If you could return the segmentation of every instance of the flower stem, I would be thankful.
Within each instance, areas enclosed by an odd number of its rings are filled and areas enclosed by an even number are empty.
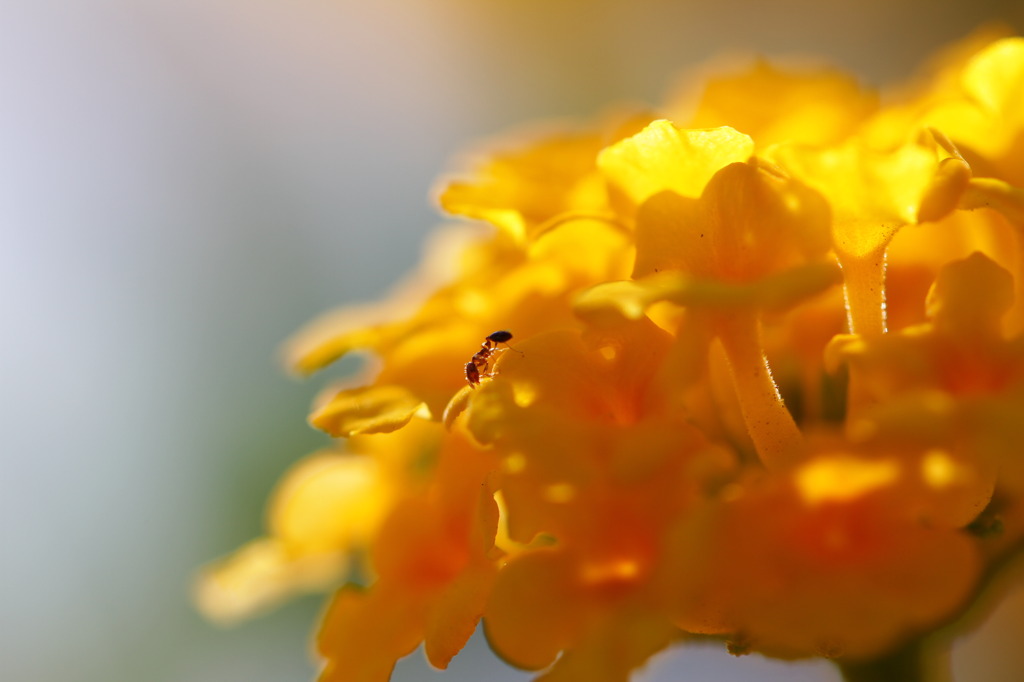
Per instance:
[[[843,274],[849,332],[868,338],[880,336],[886,332],[887,321],[886,315],[885,280],[887,242],[865,255],[838,254]],[[846,423],[849,428],[871,403],[861,376],[851,368],[847,392],[847,408]]]
[[[850,333],[859,334],[866,337],[881,335],[886,332],[886,302],[885,298],[886,244],[864,255],[839,254],[840,263],[843,271],[844,289]]]
[[[756,310],[739,310],[716,319],[716,331],[727,355],[745,424],[762,463],[769,469],[776,469],[791,461],[799,451],[802,439],[799,429],[783,402],[773,378],[762,347],[759,315]]]

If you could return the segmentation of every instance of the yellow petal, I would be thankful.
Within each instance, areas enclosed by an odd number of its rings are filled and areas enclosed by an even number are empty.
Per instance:
[[[452,182],[445,187],[439,198],[442,209],[454,214],[490,222],[518,242],[522,242],[536,227],[569,210],[601,210],[606,202],[606,194],[594,171],[594,160],[600,144],[600,136],[591,133],[553,135],[530,145],[521,151],[498,153],[469,180]]]
[[[381,328],[375,324],[381,319],[380,306],[368,306],[364,308],[349,308],[325,315],[311,323],[289,341],[283,351],[285,365],[298,374],[307,375],[331,364],[351,351],[372,347],[381,335]]]
[[[998,337],[1000,321],[1013,304],[1014,295],[1012,275],[989,258],[978,251],[967,258],[948,264],[942,268],[928,295],[926,302],[927,313],[937,327],[946,333],[961,336],[974,336],[987,334]]]
[[[460,389],[452,398],[446,406],[443,413],[442,420],[446,428],[451,429],[459,415],[465,411],[474,392],[475,387],[467,384]]]
[[[885,302],[885,251],[892,238],[901,227],[918,221],[921,205],[930,189],[938,198],[949,194],[950,188],[962,187],[960,171],[936,182],[939,157],[933,140],[926,144],[907,144],[892,151],[880,152],[870,148],[862,141],[854,140],[840,148],[817,150],[780,146],[766,152],[789,173],[821,192],[828,200],[833,212],[832,234],[833,246],[843,268],[849,327],[852,332],[868,335],[879,335],[886,331]],[[934,195],[924,210],[941,212],[948,209],[949,202],[936,200]]]
[[[960,200],[960,208],[973,209],[984,207],[992,208],[1000,213],[1020,229],[1024,229],[1024,189],[1012,186],[1005,182],[990,178],[972,178]]]
[[[658,301],[671,300],[686,300],[690,297],[699,298],[697,291],[702,283],[677,272],[665,272],[634,281],[606,282],[586,290],[576,297],[573,306],[577,315],[590,322],[602,325],[617,322],[624,318],[630,320],[637,320],[644,316],[648,308]]]
[[[694,276],[690,263],[694,260],[701,260],[700,256],[706,253],[710,247],[704,241],[703,227],[700,222],[699,203],[696,199],[686,197],[671,191],[663,191],[655,194],[642,203],[637,211],[636,230],[636,258],[632,275],[634,279],[668,271],[686,272]],[[698,255],[688,253],[686,248],[694,246],[699,249]]]
[[[927,114],[927,123],[941,129],[961,144],[981,154],[999,166],[1004,158],[1009,162],[1005,167],[1016,181],[1022,178],[1020,157],[1021,137],[1024,132],[1024,58],[1024,38],[1014,37],[994,42],[974,55],[963,67],[960,84],[964,93],[958,98],[944,92],[945,98]]]
[[[818,505],[826,502],[849,501],[878,489],[895,483],[901,474],[900,462],[892,458],[867,460],[851,456],[835,455],[815,459],[800,466],[794,473],[796,487],[803,500],[810,506]]]
[[[712,177],[701,196],[699,228],[682,234],[690,272],[729,281],[751,281],[796,265],[821,258],[830,247],[830,209],[821,195],[764,160],[755,157],[746,163],[733,163],[723,168]]]
[[[938,221],[956,209],[963,193],[971,179],[972,173],[969,165],[962,158],[947,158],[941,162],[931,183],[923,194],[918,211],[918,222]]]
[[[884,247],[901,226],[917,222],[919,208],[926,191],[931,184],[938,165],[934,150],[915,144],[909,144],[890,152],[877,152],[855,142],[839,148],[816,150],[786,146],[774,148],[767,153],[788,172],[819,191],[828,199],[833,211],[833,242],[840,256],[865,257]]]
[[[282,353],[285,366],[298,374],[307,375],[328,365],[351,351],[362,350],[390,350],[395,343],[407,339],[410,328],[415,328],[418,336],[435,317],[439,302],[449,303],[442,292],[433,294],[433,299],[425,300],[437,287],[451,279],[452,271],[459,269],[459,263],[467,249],[479,246],[479,235],[464,226],[450,226],[439,230],[428,238],[422,263],[418,270],[394,288],[385,300],[370,304],[351,306],[329,312],[310,322],[285,344]],[[418,319],[410,319],[418,309]]]
[[[336,437],[368,433],[386,433],[399,429],[409,422],[415,414],[424,412],[425,404],[405,388],[394,385],[381,385],[341,391],[326,404],[315,411],[308,419],[312,425]]]
[[[296,551],[310,552],[325,551],[347,551],[366,541],[377,527],[393,496],[390,483],[383,479],[380,464],[372,457],[323,453],[305,459],[290,470],[272,498],[269,510],[269,524],[272,534]]]
[[[287,548],[286,544],[274,538],[264,538],[249,543],[230,556],[205,568],[196,582],[194,589],[194,601],[203,615],[216,622],[228,625],[265,611],[302,592],[323,590],[340,581],[348,567],[347,555],[343,552],[294,553]]]
[[[636,223],[637,255],[633,278],[668,270],[680,270],[695,276],[733,282],[751,281],[796,265],[821,258],[830,247],[830,215],[828,205],[819,193],[787,175],[774,165],[755,157],[745,163],[732,163],[718,170],[711,178],[696,201],[670,191],[663,191],[649,198],[639,207]]]
[[[753,152],[754,144],[751,138],[728,127],[685,130],[664,119],[652,123],[638,134],[605,148],[598,156],[598,166],[608,179],[617,184],[636,205],[659,192],[669,190],[687,197],[697,197],[715,172],[730,163],[747,160]]]
[[[816,146],[836,144],[855,130],[856,126],[877,108],[877,95],[862,88],[854,78],[837,70],[784,68],[759,59],[741,72],[711,78],[706,85],[695,114],[688,124],[694,127],[709,127],[728,124],[756,139],[760,145],[794,142]]]
[[[488,188],[464,182],[452,182],[443,191],[439,198],[439,202],[443,210],[449,213],[488,222],[502,229],[514,237],[517,241],[524,239],[526,232],[526,223],[520,211],[510,208],[503,208],[499,206],[489,206],[481,201],[489,196]]]
[[[977,54],[966,66],[963,77],[969,91],[981,105],[992,111],[1004,111],[1021,119],[1024,115],[1021,104],[1024,100],[1024,37],[1014,37],[997,41]]]
[[[938,155],[942,159],[922,197],[918,209],[917,222],[938,221],[956,209],[959,202],[972,177],[972,171],[955,146],[944,134],[934,128],[928,131],[936,143]]]
[[[841,274],[837,264],[825,261],[794,268],[749,284],[734,284],[705,279],[691,278],[676,272],[666,272],[632,281],[609,282],[595,286],[581,293],[574,302],[574,310],[582,318],[595,323],[606,323],[621,319],[640,319],[654,303],[665,301],[683,306],[704,307],[711,309],[748,308],[782,311],[825,291],[841,282]]]

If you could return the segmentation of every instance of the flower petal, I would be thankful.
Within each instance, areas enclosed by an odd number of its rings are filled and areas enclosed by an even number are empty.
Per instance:
[[[290,470],[272,498],[268,514],[271,533],[291,547],[306,552],[346,550],[366,542],[377,527],[394,494],[391,484],[383,478],[380,464],[371,457],[330,453],[316,454],[302,461]]]
[[[695,279],[676,272],[665,272],[633,281],[606,282],[583,292],[574,301],[574,310],[581,318],[598,323],[605,323],[619,319],[640,319],[654,303],[665,301],[684,306],[722,309],[757,308],[775,311],[786,310],[841,283],[841,273],[836,263],[824,262],[811,264],[791,269],[750,284],[734,284],[705,279]]]
[[[878,152],[854,141],[841,147],[818,150],[788,146],[775,147],[767,154],[786,170],[823,194],[830,202],[833,212],[833,242],[840,256],[864,257],[885,246],[900,227],[917,222],[919,207],[926,191],[932,182],[938,163],[934,150],[915,144],[905,145],[891,152]]]
[[[713,174],[729,163],[747,160],[753,152],[754,144],[751,138],[729,127],[685,130],[664,119],[650,124],[641,132],[606,148],[598,154],[598,166],[610,180],[618,185],[636,205],[661,191],[670,190],[686,197],[698,197]]]
[[[969,183],[960,202],[960,208],[973,209],[984,207],[989,207],[999,212],[1019,229],[1024,230],[1024,189],[1013,186],[1005,182],[990,178],[972,178]]]
[[[362,309],[349,308],[327,314],[309,324],[289,341],[283,351],[285,365],[298,374],[307,375],[325,367],[352,351],[372,347],[383,333],[383,325],[378,324],[382,318],[379,306],[369,306]]]
[[[523,554],[510,561],[500,573],[484,615],[485,633],[494,652],[511,664],[527,670],[540,670],[551,664],[562,650],[576,640],[585,621],[585,601],[575,584],[574,565],[564,553],[549,549],[542,549]]]
[[[488,563],[472,565],[448,585],[435,602],[427,619],[424,637],[425,653],[430,663],[439,669],[445,669],[451,660],[465,645],[473,633],[489,599],[497,573],[496,565]]]
[[[623,609],[610,614],[593,624],[581,641],[564,653],[550,670],[538,678],[538,682],[575,682],[582,679],[591,682],[629,682],[632,672],[643,665],[650,657],[670,644],[679,631],[660,614],[642,607]]]
[[[317,682],[388,682],[396,661],[412,652],[421,643],[427,605],[422,600],[391,587],[378,583],[366,593],[353,586],[345,587],[336,593],[324,616],[316,640],[317,652],[327,660],[325,666]]]
[[[394,385],[382,385],[345,390],[338,393],[325,405],[316,410],[308,419],[312,425],[336,437],[368,433],[386,433],[399,429],[409,422],[413,416],[424,411],[425,404],[405,388]]]
[[[756,139],[759,145],[792,142],[817,146],[836,144],[852,133],[861,122],[877,108],[877,95],[862,88],[854,78],[838,70],[786,68],[759,59],[742,71],[710,78],[705,86],[695,114],[688,124],[693,127],[730,125]]]
[[[205,617],[222,624],[232,624],[267,610],[300,593],[324,590],[336,584],[349,566],[346,552],[330,551],[296,553],[290,550],[285,543],[275,538],[263,538],[248,543],[229,557],[204,568],[194,587],[194,600]]]
[[[932,129],[930,132],[941,150],[948,154],[940,163],[920,202],[917,219],[919,223],[939,220],[955,210],[972,177],[972,170],[951,141],[939,131]]]
[[[552,136],[528,146],[525,150],[498,154],[470,180],[450,182],[440,194],[440,204],[447,212],[490,222],[518,242],[522,242],[536,227],[569,210],[601,210],[606,204],[606,194],[594,170],[594,159],[600,147],[600,136],[592,133],[577,133]]]

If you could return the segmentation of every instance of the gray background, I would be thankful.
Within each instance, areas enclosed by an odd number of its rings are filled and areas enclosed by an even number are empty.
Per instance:
[[[0,5],[0,479],[0,678],[14,682],[306,680],[312,675],[307,642],[321,600],[309,597],[231,631],[202,622],[187,600],[194,569],[260,533],[263,500],[288,464],[325,441],[303,421],[318,382],[289,381],[274,363],[278,346],[293,330],[319,312],[344,303],[374,299],[416,262],[423,239],[441,220],[428,198],[435,179],[475,139],[539,118],[586,117],[615,100],[657,102],[681,70],[728,50],[820,55],[876,84],[900,78],[932,50],[992,17],[1022,22],[1014,2],[753,1],[393,0],[1,0]],[[730,658],[714,647],[681,647],[656,659],[641,681],[837,680],[829,666]],[[1010,682],[1024,667],[1014,636],[1024,625],[1024,599],[1019,588],[986,633],[957,648],[954,664],[973,682]],[[525,680],[495,661],[477,639],[444,677],[429,671],[418,653],[400,664],[396,680]]]

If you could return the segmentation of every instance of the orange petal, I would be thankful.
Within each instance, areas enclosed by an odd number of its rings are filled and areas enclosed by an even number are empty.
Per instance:
[[[327,661],[317,682],[387,682],[398,659],[412,652],[422,640],[425,617],[425,604],[414,596],[378,582],[368,593],[351,586],[339,590],[326,611],[316,639],[317,651]]]
[[[434,603],[427,619],[424,638],[426,656],[432,665],[445,670],[451,660],[466,644],[483,613],[497,573],[496,567],[488,562],[471,566],[444,589]]]
[[[484,614],[486,636],[493,650],[510,664],[529,670],[540,670],[551,664],[562,650],[575,642],[585,621],[583,597],[575,586],[574,565],[569,557],[557,550],[543,549],[520,555],[509,562],[500,573]]]
[[[408,589],[426,594],[441,588],[462,571],[468,560],[468,551],[465,545],[465,538],[448,532],[447,522],[438,508],[422,497],[412,497],[400,501],[391,511],[384,523],[372,549],[373,565],[381,577],[399,582]]]
[[[589,682],[630,682],[632,672],[643,665],[650,657],[670,644],[679,631],[660,614],[642,607],[610,613],[598,623],[594,623],[582,640],[562,655],[549,672],[538,678],[538,682],[576,682],[583,679]]]

